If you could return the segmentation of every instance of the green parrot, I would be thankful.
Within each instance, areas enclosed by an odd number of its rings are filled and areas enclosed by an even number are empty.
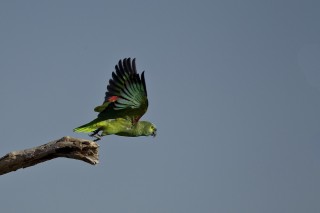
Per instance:
[[[97,118],[90,122],[74,129],[74,132],[92,133],[89,135],[96,138],[95,141],[100,140],[102,136],[114,134],[117,135],[130,137],[147,136],[153,135],[155,138],[157,130],[155,125],[147,121],[138,121],[145,113],[148,107],[147,90],[144,76],[144,72],[142,72],[141,76],[137,73],[135,59],[126,58],[119,61],[115,68],[115,72],[112,72],[112,77],[109,81],[103,104],[99,106],[95,107],[94,111],[99,112]],[[99,134],[100,130],[103,133]]]

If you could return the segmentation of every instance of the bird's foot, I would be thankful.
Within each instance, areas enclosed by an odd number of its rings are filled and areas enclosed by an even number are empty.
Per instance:
[[[98,129],[94,131],[90,134],[88,135],[91,137],[96,137],[94,136],[98,134],[100,130]]]
[[[94,137],[95,139],[94,140],[95,142],[100,140],[102,136],[102,135],[99,134],[99,131],[101,130],[98,129],[94,131],[90,134],[89,135],[90,137]]]
[[[101,140],[101,137],[95,137],[97,138],[92,141],[96,142],[98,141]]]

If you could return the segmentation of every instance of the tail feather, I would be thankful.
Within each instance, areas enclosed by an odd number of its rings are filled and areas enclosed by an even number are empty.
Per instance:
[[[72,130],[75,132],[78,132],[89,133],[94,131],[98,128],[94,128],[91,126],[82,126],[78,127]]]
[[[89,133],[94,131],[98,129],[100,127],[97,125],[98,121],[96,120],[94,120],[88,123],[78,127],[72,130],[75,132],[78,132]]]

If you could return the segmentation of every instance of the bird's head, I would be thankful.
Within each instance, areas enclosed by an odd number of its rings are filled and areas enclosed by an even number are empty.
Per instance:
[[[139,121],[138,123],[142,131],[142,135],[147,136],[153,135],[151,136],[155,137],[157,133],[157,129],[155,125],[150,122],[146,121]]]

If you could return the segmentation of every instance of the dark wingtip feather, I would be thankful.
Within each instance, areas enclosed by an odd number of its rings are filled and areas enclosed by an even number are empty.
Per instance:
[[[135,73],[137,73],[136,66],[136,61],[135,63],[136,59],[137,58],[133,58],[132,63],[132,67],[133,73],[137,74]]]
[[[130,93],[127,95],[131,95],[127,84],[134,85],[130,88],[132,88],[137,91],[140,89],[135,85],[139,84],[142,86],[144,91],[145,91],[145,95],[147,95],[146,82],[145,84],[144,70],[141,75],[138,74],[136,66],[136,58],[132,58],[128,57],[129,58],[120,59],[116,65],[115,66],[115,70],[116,71],[112,72],[112,77],[109,81],[105,95],[105,101],[108,101],[108,98],[112,96],[119,96],[122,89],[126,90],[126,93]]]

